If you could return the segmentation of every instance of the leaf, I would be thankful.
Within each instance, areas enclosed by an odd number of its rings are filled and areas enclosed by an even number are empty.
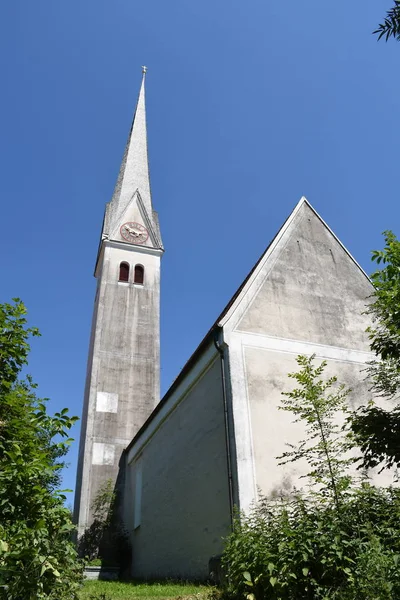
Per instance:
[[[309,572],[309,568],[307,567],[303,567],[302,572],[304,576],[308,576]]]
[[[275,586],[277,582],[277,578],[275,577],[270,577],[269,581],[270,581],[271,586],[273,587]]]
[[[243,575],[244,579],[250,582],[252,581],[251,575],[248,571],[245,571],[244,573],[243,571]]]

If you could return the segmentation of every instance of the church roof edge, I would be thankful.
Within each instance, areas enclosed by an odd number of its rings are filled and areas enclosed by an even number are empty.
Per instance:
[[[317,211],[304,195],[302,197],[297,206],[299,206],[303,203],[307,204],[308,206],[314,213],[321,222],[335,239],[358,268],[365,276],[369,281],[371,281],[368,275],[346,247],[336,235],[326,222],[320,215]]]
[[[359,264],[326,223],[314,208],[305,196],[302,196],[281,227],[263,252],[237,290],[208,331],[196,349],[185,364],[178,375],[162,398],[125,450],[127,453],[140,437],[180,384],[197,360],[215,338],[216,332],[222,329],[224,325],[223,321],[263,260],[266,254],[273,249],[275,245],[302,206],[306,204],[337,241],[350,258],[370,282],[370,280],[368,276]]]
[[[304,204],[311,210],[333,237],[357,267],[367,279],[370,283],[370,279],[360,265],[340,240],[315,209],[305,196],[302,196],[281,227],[268,245],[255,264],[252,269],[219,317],[217,321],[222,328],[225,325],[229,317],[228,313],[236,301],[240,302],[239,296],[247,291],[247,286],[251,285],[251,281],[253,276],[259,267],[261,268],[261,264],[274,249],[276,245],[292,222]]]

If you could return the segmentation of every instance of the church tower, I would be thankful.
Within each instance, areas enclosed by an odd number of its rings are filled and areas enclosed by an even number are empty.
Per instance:
[[[160,293],[160,261],[163,251],[157,215],[152,206],[147,148],[145,97],[145,67],[143,67],[143,77],[137,105],[112,200],[107,204],[95,269],[97,285],[89,350],[81,430],[74,512],[79,537],[91,523],[91,506],[100,487],[109,480],[115,485],[122,453],[159,401],[159,315]]]

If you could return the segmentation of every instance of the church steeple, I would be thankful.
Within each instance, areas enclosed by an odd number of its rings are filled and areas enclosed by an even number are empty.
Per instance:
[[[157,214],[153,209],[151,193],[147,141],[146,106],[145,97],[145,83],[147,68],[142,66],[142,81],[136,108],[112,198],[106,208],[106,213],[103,231],[103,238],[113,238],[118,230],[130,205],[137,200],[141,208],[142,216],[146,226],[153,235],[153,246],[162,247]]]
[[[159,346],[160,262],[163,251],[158,224],[157,213],[153,210],[150,188],[147,143],[145,97],[145,68],[143,74],[138,102],[112,200],[108,203],[99,248],[95,273],[97,284],[89,352],[82,422],[75,502],[75,516],[80,536],[91,523],[93,499],[104,484],[110,480],[117,489],[120,460],[123,452],[159,401]]]

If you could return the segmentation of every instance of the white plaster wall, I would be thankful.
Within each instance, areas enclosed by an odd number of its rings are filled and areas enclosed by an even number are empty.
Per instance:
[[[133,546],[133,557],[132,572],[135,577],[172,577],[205,579],[208,575],[208,561],[214,555],[218,555],[222,549],[222,537],[228,534],[230,523],[230,515],[226,458],[222,385],[219,358],[218,356],[206,371],[192,386],[181,393],[180,402],[159,426],[143,448],[138,447],[136,455],[129,454],[124,504],[125,524],[129,530]],[[138,503],[136,484],[136,461],[140,457],[142,485],[140,526],[134,529],[135,498]]]
[[[251,299],[236,329],[245,332],[295,340],[301,340],[325,345],[369,351],[368,338],[365,332],[366,320],[364,313],[368,296],[373,292],[372,287],[365,275],[322,221],[305,202],[297,212],[290,226],[273,251],[260,277],[258,290]]]
[[[306,480],[300,477],[310,470],[305,460],[279,466],[277,457],[289,449],[287,444],[296,444],[306,437],[304,423],[294,423],[294,414],[279,409],[282,398],[282,391],[292,390],[296,382],[288,378],[288,373],[299,371],[295,354],[273,351],[263,348],[246,346],[243,350],[245,363],[251,420],[256,483],[263,494],[270,496],[278,496],[294,488],[306,487]],[[323,378],[336,375],[338,380],[352,390],[348,398],[350,408],[354,409],[369,400],[370,394],[363,370],[366,366],[361,363],[338,360],[329,360]],[[393,482],[393,474],[387,471],[378,477],[377,473],[373,474],[374,482],[382,485],[388,485]],[[322,357],[316,357],[316,365],[322,361]]]
[[[300,477],[308,470],[305,463],[279,467],[276,457],[285,451],[287,443],[294,443],[305,437],[302,426],[292,424],[291,414],[278,410],[281,400],[281,392],[291,388],[294,382],[287,377],[288,373],[299,370],[295,359],[298,354],[316,354],[319,360],[328,359],[327,375],[336,374],[340,382],[354,389],[350,401],[354,406],[368,401],[369,395],[362,371],[367,361],[372,359],[365,330],[370,322],[364,312],[372,287],[362,270],[307,202],[302,200],[258,265],[254,273],[223,320],[225,341],[228,347],[232,401],[232,418],[235,430],[238,498],[241,509],[247,510],[257,495],[257,487],[266,495],[273,495],[305,483]],[[387,472],[379,481],[392,481],[392,475]]]

